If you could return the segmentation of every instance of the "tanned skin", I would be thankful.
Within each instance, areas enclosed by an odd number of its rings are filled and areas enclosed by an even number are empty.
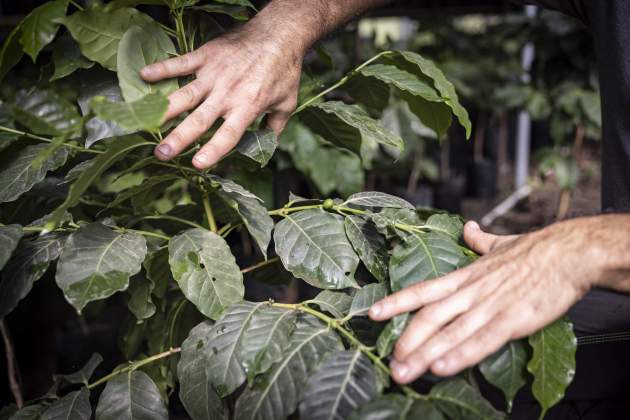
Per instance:
[[[475,222],[466,223],[463,237],[469,246],[483,256],[471,265],[440,278],[415,284],[376,303],[368,313],[373,320],[384,321],[404,312],[418,311],[396,345],[391,364],[394,379],[401,384],[411,382],[430,369],[436,375],[449,376],[479,362],[509,341],[530,335],[561,316],[591,288],[601,286],[630,294],[630,215],[607,215],[569,220],[525,235],[497,236],[483,232]],[[234,147],[250,124],[261,114],[269,112],[268,124],[277,134],[281,132],[295,107],[303,55],[315,41],[346,21],[368,9],[386,2],[381,0],[273,0],[255,18],[239,29],[209,42],[191,53],[146,67],[140,73],[148,82],[195,73],[196,79],[171,95],[167,118],[172,118],[186,111],[192,111],[188,117],[160,143],[155,153],[162,161],[173,158],[194,142],[221,116],[225,122],[195,156],[193,163],[199,170],[213,165]]]

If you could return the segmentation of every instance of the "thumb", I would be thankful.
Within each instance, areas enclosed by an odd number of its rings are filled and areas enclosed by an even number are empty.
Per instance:
[[[482,255],[490,252],[497,247],[504,243],[511,241],[519,235],[496,235],[488,233],[482,231],[478,223],[474,221],[468,221],[464,227],[464,240],[469,247],[476,252]]]

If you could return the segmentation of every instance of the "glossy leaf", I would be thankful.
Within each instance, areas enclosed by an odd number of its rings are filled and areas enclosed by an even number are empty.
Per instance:
[[[0,81],[4,78],[9,71],[20,61],[23,56],[23,49],[19,42],[19,37],[21,33],[21,25],[18,24],[6,37],[0,49]]]
[[[425,400],[417,400],[398,394],[386,394],[374,399],[360,407],[352,413],[348,420],[416,420],[445,420],[445,417],[429,402]]]
[[[251,387],[245,389],[237,401],[234,418],[242,420],[286,419],[296,408],[303,395],[305,386],[311,374],[330,354],[344,349],[338,336],[325,325],[310,315],[303,315],[298,320],[295,331],[292,335],[290,345],[284,353],[284,358],[279,361]]]
[[[353,297],[342,291],[323,290],[314,298],[309,301],[310,303],[318,305],[321,310],[329,313],[336,318],[342,318],[349,312],[353,299]]]
[[[209,362],[209,357],[212,353],[213,339],[212,332],[212,322],[205,321],[192,329],[182,345],[181,357],[177,367],[177,373],[180,384],[179,396],[188,414],[195,420],[220,420],[227,419],[227,409],[218,396],[210,381],[207,369]]]
[[[369,154],[368,149],[370,142],[386,145],[399,149],[404,148],[404,143],[401,138],[386,130],[357,105],[349,105],[336,101],[330,101],[306,107],[300,114],[300,119],[313,131],[332,143],[357,153],[365,160]]]
[[[139,370],[133,370],[116,376],[108,382],[99,399],[96,411],[96,420],[168,420],[169,416],[167,408],[156,385],[147,374]]]
[[[123,98],[118,84],[114,78],[98,78],[93,81],[89,80],[82,83],[80,92],[78,98],[78,103],[83,116],[87,116],[91,113],[90,104],[91,99],[97,96],[102,96],[111,102],[122,102]],[[85,129],[87,133],[85,140],[85,147],[89,148],[96,142],[102,139],[129,134],[130,130],[123,129],[116,123],[112,121],[105,121],[95,116],[88,119],[85,123]]]
[[[532,392],[537,401],[541,404],[542,410],[540,417],[542,419],[549,408],[553,406],[563,398],[566,389],[573,380],[576,366],[575,356],[577,345],[577,340],[573,332],[573,325],[565,319],[560,319],[551,324],[529,337],[529,343],[534,351],[526,369],[533,375]]]
[[[375,78],[387,84],[392,86],[401,91],[405,91],[415,96],[421,97],[429,101],[436,102],[441,102],[443,100],[433,86],[425,80],[419,78],[415,75],[393,65],[379,64],[372,64],[360,70],[360,72],[363,76]]]
[[[198,6],[194,7],[194,9],[203,11],[207,13],[214,13],[225,14],[237,20],[241,21],[245,21],[249,19],[249,14],[248,10],[244,7],[233,5],[209,4]]]
[[[73,40],[71,36],[66,33],[57,39],[53,45],[52,59],[54,66],[54,72],[49,81],[54,81],[66,77],[79,69],[87,69],[92,67],[94,63],[86,58],[82,55],[78,44]]]
[[[63,291],[67,300],[80,312],[89,302],[106,298],[119,291],[127,289],[130,277],[140,271],[142,263],[147,253],[146,241],[142,236],[131,232],[121,233],[113,230],[100,223],[93,223],[83,227],[69,236],[59,259],[56,275],[56,282]]]
[[[142,274],[133,277],[130,282],[129,291],[128,308],[139,321],[152,317],[156,311],[156,307],[151,297],[152,290],[155,286],[153,282]]]
[[[83,384],[87,386],[89,383],[89,381],[97,367],[104,361],[101,355],[97,353],[94,353],[83,367],[77,371],[71,374],[63,375],[63,379],[73,384]]]
[[[34,404],[26,406],[20,409],[9,418],[9,420],[39,420],[42,413],[46,408],[46,405],[42,403],[38,404]]]
[[[233,255],[225,240],[216,234],[204,229],[194,228],[182,232],[171,239],[169,243],[169,262],[174,279],[176,280],[185,296],[205,315],[212,319],[217,319],[231,305],[242,300],[244,294],[243,277]]]
[[[364,286],[355,293],[348,315],[348,317],[363,316],[367,315],[369,309],[372,305],[386,296],[388,291],[386,283],[373,283]]]
[[[2,270],[14,251],[23,235],[23,231],[21,225],[10,225],[6,226],[0,226],[0,270]]]
[[[399,208],[416,209],[413,205],[404,199],[385,193],[373,191],[361,192],[351,195],[343,204],[345,206],[354,206],[370,208]]]
[[[440,411],[444,413],[448,418],[467,420],[483,420],[506,419],[505,415],[495,410],[489,402],[483,398],[479,392],[464,380],[459,378],[445,380],[433,386],[430,392],[430,399]]]
[[[125,32],[132,26],[142,26],[152,22],[151,18],[135,9],[124,7],[109,11],[99,7],[93,7],[83,11],[78,11],[63,19],[63,23],[68,29],[75,40],[79,43],[82,54],[89,59],[112,71],[116,71],[118,46]]]
[[[400,230],[401,225],[405,225],[418,226],[422,224],[417,212],[406,208],[397,209],[393,208],[385,208],[381,211],[368,216],[375,225],[380,233],[386,236],[387,239],[397,236],[403,237],[408,235],[409,232]]]
[[[57,136],[76,133],[81,129],[81,119],[74,105],[64,98],[51,90],[41,89],[32,90],[20,90],[16,95],[14,101],[10,107],[12,113],[18,123],[29,129],[28,131],[36,134]]]
[[[88,389],[84,387],[80,390],[71,392],[49,406],[42,414],[40,418],[42,420],[89,420],[92,415],[92,410],[89,398],[90,394]]]
[[[126,102],[132,102],[140,99],[149,94],[158,92],[167,96],[179,88],[177,79],[168,79],[155,83],[147,83],[140,76],[139,72],[145,66],[168,58],[176,53],[173,43],[166,32],[156,24],[142,26],[133,26],[127,30],[119,42],[117,58],[117,73],[122,94]]]
[[[458,243],[449,236],[436,232],[428,233],[413,233],[405,237],[394,249],[390,258],[389,272],[392,291],[398,291],[417,282],[439,277],[464,266],[470,261],[461,249]]]
[[[322,420],[345,419],[355,409],[375,397],[377,393],[375,371],[370,361],[359,349],[338,352],[334,354],[325,361],[309,379],[304,392],[304,397],[300,403],[300,420]]]
[[[2,281],[0,284],[0,318],[2,318],[12,311],[17,305],[30,291],[34,282],[38,280],[46,271],[51,261],[56,260],[60,253],[64,242],[64,238],[58,234],[50,234],[29,240],[23,240],[18,246],[13,256],[6,266],[2,274]]]
[[[168,99],[160,93],[153,93],[132,102],[110,102],[105,97],[99,96],[93,98],[90,103],[90,107],[99,118],[103,120],[115,122],[122,128],[129,131],[157,131],[163,122],[169,104]]]
[[[220,188],[217,193],[226,203],[230,207],[236,211],[241,217],[246,227],[258,245],[263,255],[266,257],[269,243],[271,239],[271,234],[274,225],[273,220],[268,214],[266,207],[262,204],[262,200],[258,197],[233,181],[209,174],[208,176],[213,186]]]
[[[462,236],[463,228],[463,224],[460,217],[446,214],[434,214],[428,218],[424,225],[432,231],[439,232],[448,235],[457,241]]]
[[[526,367],[528,355],[526,345],[524,341],[520,340],[518,341],[511,341],[507,343],[492,355],[488,357],[479,364],[479,368],[486,380],[501,390],[505,396],[508,408],[511,412],[512,402],[516,394],[519,390],[527,381],[526,372]]]
[[[84,193],[97,178],[112,165],[134,149],[147,144],[142,137],[134,135],[126,136],[112,139],[105,152],[94,158],[88,170],[82,172],[72,184],[65,200],[53,213],[51,217],[45,226],[47,231],[51,231],[55,229],[66,212],[77,204]]]
[[[379,356],[384,357],[388,356],[392,351],[395,344],[402,334],[407,325],[409,317],[409,313],[404,313],[393,318],[389,321],[383,330],[379,335],[377,340],[376,347]]]
[[[388,278],[388,261],[389,257],[384,237],[379,233],[374,225],[362,217],[356,216],[349,216],[345,218],[345,228],[347,236],[357,254],[370,272],[378,281],[383,282]]]
[[[263,129],[265,130],[252,131],[248,131],[236,146],[236,150],[240,153],[259,163],[261,167],[265,167],[272,157],[278,145],[278,139],[274,131],[270,129]]]
[[[54,0],[46,3],[32,10],[24,19],[21,23],[21,34],[20,41],[24,50],[32,59],[35,62],[40,51],[54,39],[59,26],[59,19],[65,17],[68,0]]]
[[[281,259],[285,268],[298,277],[319,288],[338,289],[349,287],[356,287],[356,282],[353,277],[358,264],[359,260],[346,236],[342,217],[317,209],[312,209],[288,215],[275,226],[274,237],[276,252]]]

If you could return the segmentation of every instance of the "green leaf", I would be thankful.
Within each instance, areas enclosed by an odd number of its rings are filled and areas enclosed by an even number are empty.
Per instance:
[[[296,316],[296,312],[269,306],[264,306],[255,312],[249,323],[237,350],[237,357],[246,371],[250,382],[256,376],[267,371],[272,364],[283,358],[284,352],[290,344],[290,337],[294,329]]]
[[[68,155],[67,148],[62,148],[57,150],[38,168],[33,168],[31,164],[34,159],[44,150],[48,147],[47,144],[37,144],[25,147],[12,156],[9,162],[5,162],[0,172],[0,203],[10,202],[15,200],[28,191],[36,184],[43,180],[47,172],[58,168],[65,164]]]
[[[68,76],[79,69],[87,69],[93,67],[94,63],[86,58],[82,55],[79,46],[72,38],[69,34],[65,33],[57,39],[53,45],[52,59],[54,66],[54,72],[50,79],[51,82]]]
[[[147,374],[139,370],[133,370],[116,376],[108,382],[99,399],[96,411],[96,420],[168,420],[169,416],[167,408],[156,385]]]
[[[360,207],[375,208],[401,208],[416,209],[413,205],[404,199],[385,193],[373,191],[361,192],[351,195],[342,205],[347,206],[351,205]]]
[[[80,390],[69,393],[49,406],[42,414],[40,418],[42,420],[90,420],[92,414],[92,410],[89,398],[90,394],[88,389],[84,387]]]
[[[408,72],[393,65],[379,64],[372,64],[360,70],[360,74],[366,77],[370,77],[375,78],[389,85],[393,86],[400,91],[404,91],[416,96],[422,97],[423,99],[434,102],[442,102],[443,100],[435,89],[425,80],[420,79],[413,74]]]
[[[461,237],[463,230],[463,224],[460,217],[446,214],[434,214],[429,217],[424,225],[426,227],[432,231],[443,233],[451,237],[456,241]]]
[[[103,172],[116,162],[121,159],[128,153],[134,149],[147,144],[142,137],[135,135],[129,135],[127,136],[115,138],[110,141],[108,147],[105,152],[97,156],[93,161],[88,170],[83,171],[72,185],[65,200],[53,213],[51,217],[45,226],[46,231],[51,231],[55,229],[66,212],[78,203],[83,194],[96,179],[100,177]]]
[[[153,282],[142,274],[132,277],[129,287],[129,294],[128,307],[129,309],[139,321],[152,317],[156,311],[156,307],[151,298],[152,291],[155,286]]]
[[[221,398],[230,394],[246,380],[246,374],[240,360],[238,358],[242,341],[249,324],[255,313],[268,304],[267,302],[254,303],[245,301],[231,306],[212,328],[209,334],[211,338],[211,351],[207,368],[210,380]]]
[[[110,102],[105,97],[99,96],[93,98],[90,102],[90,106],[98,118],[108,121],[112,121],[116,123],[125,130],[132,131],[138,131],[140,130],[152,132],[158,131],[160,126],[163,122],[169,103],[168,98],[160,93],[153,93],[132,102]]]
[[[533,350],[533,354],[527,365],[527,369],[533,376],[532,392],[537,401],[541,404],[542,410],[540,419],[544,418],[547,410],[562,399],[566,389],[574,378],[576,364],[575,357],[577,343],[572,324],[563,318],[551,324],[529,337],[529,343]]]
[[[353,299],[353,297],[344,292],[339,291],[323,290],[314,298],[307,302],[318,305],[322,311],[328,312],[336,318],[343,318],[350,309]]]
[[[396,66],[404,68],[403,69],[415,74],[419,72],[432,80],[435,88],[440,94],[466,131],[466,137],[469,138],[471,133],[471,123],[467,112],[460,103],[453,84],[447,80],[442,71],[432,61],[425,58],[416,53],[407,51],[397,52]],[[407,63],[402,63],[400,59],[401,58]]]
[[[66,298],[79,312],[90,302],[106,298],[119,291],[127,289],[130,277],[140,271],[142,263],[147,253],[146,241],[142,236],[131,232],[123,233],[115,231],[100,223],[92,223],[81,228],[69,236],[59,259],[56,275],[56,282],[63,291]]]
[[[185,296],[205,315],[212,319],[217,319],[231,305],[242,300],[244,294],[243,277],[232,253],[224,239],[212,232],[198,228],[194,228],[185,231],[174,237],[169,241],[169,262],[173,276],[179,285]]]
[[[105,10],[108,11],[126,7],[135,7],[139,5],[164,5],[168,4],[168,0],[112,0],[105,5]]]
[[[315,287],[331,289],[342,289],[348,287],[357,287],[354,276],[359,260],[346,236],[342,217],[324,211],[320,209],[312,209],[288,215],[280,222],[276,226],[274,233],[275,249],[285,268],[298,277],[303,279]]]
[[[30,240],[24,240],[18,246],[12,258],[8,263],[3,272],[2,282],[0,284],[0,318],[2,318],[12,311],[17,305],[19,301],[25,297],[30,291],[34,282],[40,278],[46,271],[50,262],[57,259],[63,246],[64,238],[58,234],[49,234]]]
[[[386,208],[379,212],[369,216],[379,232],[383,234],[388,238],[395,236],[405,236],[409,233],[401,231],[397,225],[403,224],[405,225],[418,226],[422,224],[417,212],[406,208],[394,209],[396,208]]]
[[[369,309],[373,304],[382,299],[387,295],[387,287],[385,283],[373,283],[364,286],[359,290],[356,293],[353,298],[348,317],[363,316],[367,315]]]
[[[15,225],[0,226],[0,271],[2,270],[14,251],[23,235],[23,231],[21,226],[14,224]]]
[[[527,382],[526,371],[527,358],[528,356],[525,341],[519,340],[508,342],[500,349],[492,355],[488,357],[479,364],[479,368],[485,379],[502,391],[506,399],[508,411],[511,411],[512,403],[515,396],[519,389]]]
[[[404,146],[403,140],[399,137],[388,131],[357,105],[350,105],[337,101],[330,101],[306,107],[299,115],[302,121],[313,131],[332,143],[352,151],[360,155],[365,162],[370,153],[369,151],[370,143],[374,143],[386,145],[402,150]]]
[[[248,9],[244,7],[231,5],[211,4],[206,4],[208,5],[196,6],[192,9],[203,11],[207,13],[214,13],[225,14],[237,20],[241,21],[245,21],[249,19],[249,14]]]
[[[457,242],[450,237],[438,232],[430,232],[428,233],[413,233],[405,237],[394,249],[390,259],[389,271],[392,291],[396,292],[417,282],[437,278],[466,265],[469,261],[468,257],[464,254]]]
[[[326,359],[329,354],[342,350],[343,346],[338,336],[330,330],[328,326],[309,315],[303,315],[299,318],[289,346],[284,353],[284,358],[279,361],[251,387],[246,388],[237,401],[234,418],[242,420],[286,419],[297,407],[299,402],[302,398],[305,386],[312,372]]]
[[[170,38],[162,28],[156,24],[142,26],[133,26],[127,30],[121,39],[118,46],[117,65],[117,73],[122,94],[126,102],[132,102],[140,99],[149,94],[159,92],[166,96],[178,89],[178,83],[176,78],[168,79],[155,83],[147,83],[140,76],[139,71],[147,65],[164,60],[177,52]]]
[[[95,7],[82,11],[75,12],[61,21],[68,29],[75,40],[79,43],[82,54],[89,59],[98,63],[109,70],[116,71],[117,61],[118,44],[127,30],[133,26],[143,26],[153,22],[151,18],[135,9],[123,7],[111,11],[107,11],[100,7]]]
[[[260,198],[248,191],[238,184],[230,180],[218,177],[209,173],[208,177],[213,187],[221,188],[217,193],[226,203],[230,207],[236,211],[241,217],[246,227],[258,245],[262,253],[266,259],[268,245],[271,239],[271,234],[274,224]]]
[[[350,78],[344,87],[348,92],[352,98],[365,107],[369,111],[371,115],[380,115],[387,106],[389,102],[391,94],[391,90],[389,85],[375,78],[366,77],[359,72]]]
[[[59,26],[59,19],[65,17],[68,0],[58,0],[48,2],[32,10],[21,23],[21,34],[20,41],[24,50],[32,59],[35,62],[40,51],[54,39]]]
[[[387,394],[374,399],[360,407],[352,413],[348,420],[416,420],[445,420],[444,416],[429,402],[424,400],[417,400],[398,394]]]
[[[66,134],[74,134],[81,130],[81,119],[74,105],[64,98],[52,90],[40,89],[32,90],[21,90],[17,93],[13,103],[10,105],[11,111],[16,121],[25,127],[27,127],[29,132],[44,135],[60,136]]]
[[[433,386],[430,392],[429,397],[436,407],[449,418],[465,420],[479,420],[506,419],[505,415],[495,410],[489,402],[483,398],[479,392],[464,380],[459,378],[445,380]]]
[[[214,345],[214,338],[211,334],[213,324],[207,320],[192,329],[182,345],[181,357],[177,367],[177,373],[180,384],[179,396],[188,414],[195,420],[223,420],[228,418],[226,407],[220,399],[211,384],[207,369],[210,354]]]
[[[83,384],[87,386],[89,383],[89,381],[95,370],[103,361],[103,359],[101,355],[97,353],[94,353],[83,367],[77,371],[71,374],[63,375],[63,379],[73,384]]]
[[[10,417],[10,420],[39,420],[41,413],[45,410],[47,406],[42,403],[36,404],[26,406],[22,408],[15,413]]]
[[[274,131],[270,129],[262,129],[264,130],[248,131],[242,139],[240,140],[235,149],[240,153],[259,163],[261,167],[265,167],[272,157],[278,145],[278,139]]]
[[[380,282],[386,281],[388,277],[388,263],[389,257],[385,240],[373,224],[361,217],[357,216],[347,216],[344,223],[347,236],[355,251],[372,275]]]
[[[390,354],[394,347],[395,343],[402,334],[407,325],[407,322],[409,318],[409,313],[404,313],[393,318],[389,321],[383,330],[379,335],[377,341],[376,346],[379,356],[386,357]]]
[[[21,26],[19,23],[6,37],[2,46],[0,49],[0,81],[2,81],[6,75],[21,59],[23,55],[23,50],[19,42],[18,36],[21,32]]]
[[[359,406],[375,397],[377,393],[375,370],[369,359],[359,350],[355,349],[335,353],[325,361],[308,381],[299,407],[301,420],[318,420],[341,419],[347,418],[350,413]]]

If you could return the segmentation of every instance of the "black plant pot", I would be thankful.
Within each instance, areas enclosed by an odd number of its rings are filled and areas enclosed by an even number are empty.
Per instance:
[[[461,213],[461,205],[465,190],[465,180],[460,177],[453,177],[436,185],[434,192],[434,207],[440,209],[453,213]]]
[[[496,177],[497,170],[495,162],[490,160],[484,159],[484,160],[473,162],[468,165],[467,182],[467,195],[474,198],[493,198],[496,194],[497,175]]]

